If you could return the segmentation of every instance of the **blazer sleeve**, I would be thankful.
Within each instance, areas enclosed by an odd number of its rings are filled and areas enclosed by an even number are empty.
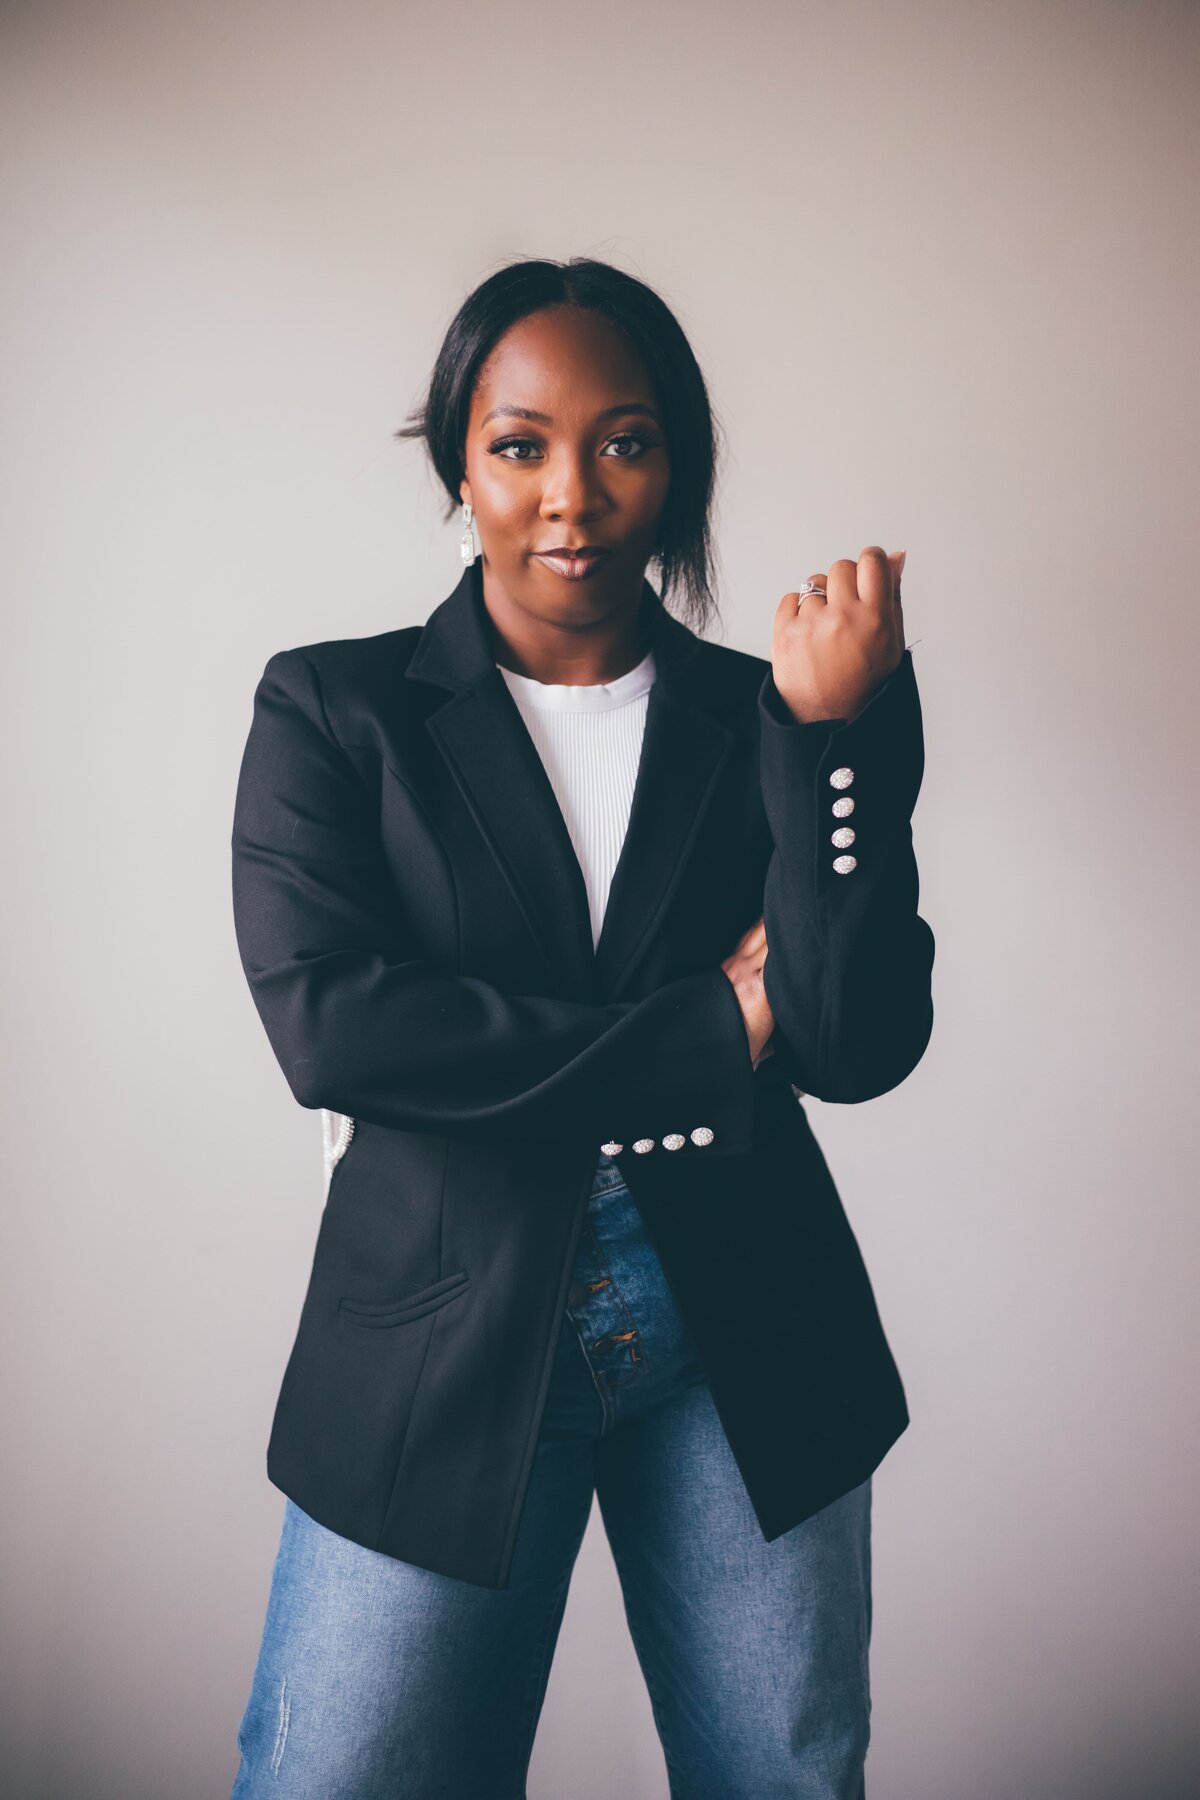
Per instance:
[[[854,719],[797,724],[767,671],[759,695],[761,786],[773,844],[764,887],[764,915],[768,952],[762,979],[777,1025],[774,1043],[792,1082],[805,1093],[830,1102],[860,1102],[879,1096],[899,1084],[920,1061],[932,1032],[933,932],[918,912],[918,877],[910,823],[925,766],[922,717],[911,652],[906,649],[900,662]],[[849,815],[836,816],[833,805],[844,796],[855,803]],[[833,832],[850,828],[853,844],[834,844]],[[834,859],[852,855],[855,865],[840,873]]]
[[[271,1046],[298,1103],[379,1124],[488,1142],[618,1140],[707,1125],[714,1133],[706,1155],[747,1152],[754,1142],[754,1075],[748,1037],[733,985],[719,966],[674,980],[643,1000],[590,1005],[539,994],[509,994],[476,977],[447,973],[419,957],[404,933],[404,900],[384,863],[366,788],[329,726],[316,669],[301,650],[272,655],[259,682],[237,786],[232,838],[234,926],[243,969]]]

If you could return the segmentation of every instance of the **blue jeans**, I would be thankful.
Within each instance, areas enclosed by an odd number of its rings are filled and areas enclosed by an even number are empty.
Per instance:
[[[574,1564],[596,1491],[666,1761],[672,1800],[861,1800],[869,1731],[870,1479],[768,1545],[762,1538],[691,1340],[616,1161],[601,1155],[582,1231],[508,1588],[490,1589],[421,1569],[340,1538],[287,1501],[259,1658],[238,1738],[242,1761],[230,1800],[523,1800],[528,1765]]]

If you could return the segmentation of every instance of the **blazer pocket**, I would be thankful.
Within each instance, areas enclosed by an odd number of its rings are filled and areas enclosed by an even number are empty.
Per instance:
[[[469,1276],[465,1270],[459,1270],[403,1299],[380,1303],[363,1302],[350,1297],[339,1299],[338,1310],[353,1324],[372,1328],[388,1328],[420,1318],[442,1307],[466,1289],[469,1284]]]

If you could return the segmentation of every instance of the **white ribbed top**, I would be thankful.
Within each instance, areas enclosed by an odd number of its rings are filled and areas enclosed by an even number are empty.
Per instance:
[[[586,882],[594,947],[598,943],[610,886],[627,830],[641,752],[649,695],[656,673],[652,650],[639,664],[609,683],[579,685],[542,683],[497,664],[541,758],[554,791]]]

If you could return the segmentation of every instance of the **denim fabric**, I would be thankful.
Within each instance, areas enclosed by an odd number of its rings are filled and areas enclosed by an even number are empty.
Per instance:
[[[869,1735],[870,1479],[770,1544],[764,1543],[690,1338],[616,1161],[601,1155],[581,1234],[508,1589],[489,1589],[430,1572],[350,1543],[286,1502],[258,1662],[238,1737],[242,1758],[232,1800],[524,1800],[526,1773],[576,1557],[596,1492],[667,1764],[672,1800],[864,1800],[863,1771]]]

